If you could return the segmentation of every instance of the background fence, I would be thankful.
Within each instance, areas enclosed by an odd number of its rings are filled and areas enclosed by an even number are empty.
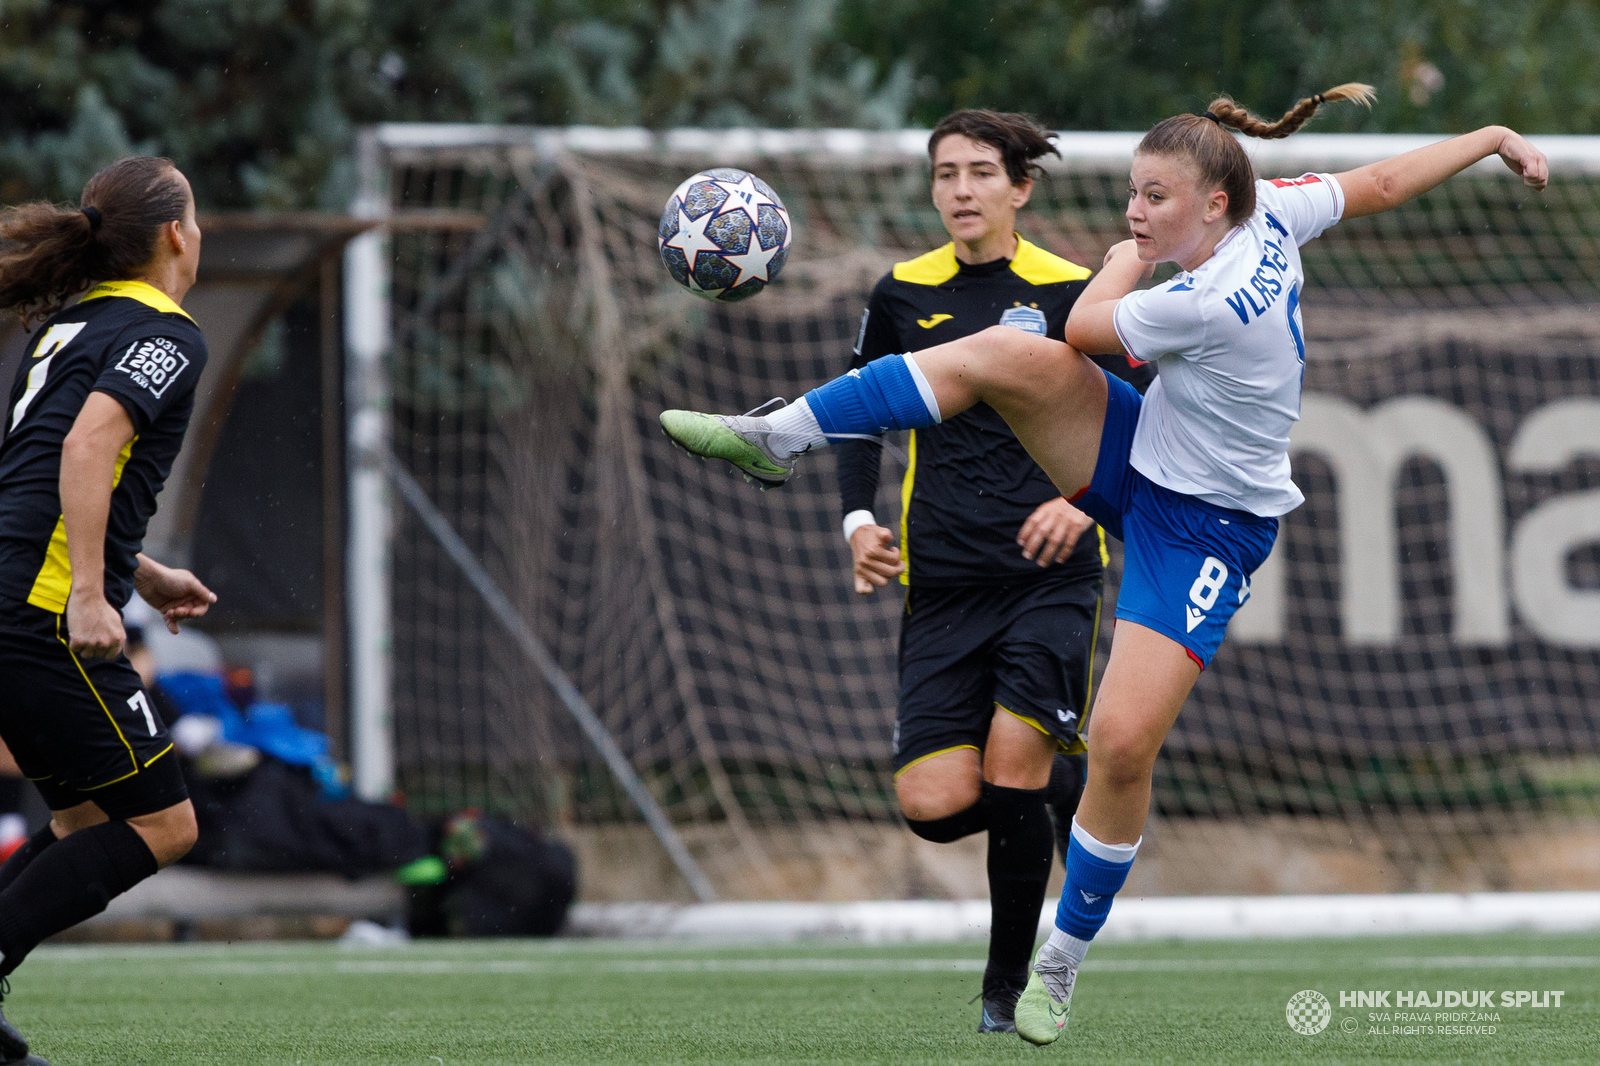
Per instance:
[[[368,135],[366,196],[382,210],[446,209],[482,212],[481,229],[393,232],[386,247],[392,448],[532,624],[727,893],[770,895],[803,893],[785,871],[810,848],[871,866],[898,830],[888,763],[900,602],[892,589],[864,599],[851,592],[832,459],[809,462],[783,491],[759,494],[723,466],[695,463],[669,447],[654,421],[662,407],[739,411],[807,389],[844,369],[867,291],[889,265],[947,240],[929,200],[923,134],[584,131],[386,126]],[[1508,826],[1592,825],[1600,774],[1600,320],[1594,313],[1600,270],[1600,148],[1582,138],[1552,138],[1552,186],[1541,196],[1485,165],[1391,215],[1343,223],[1305,249],[1306,413],[1295,435],[1296,476],[1308,503],[1286,519],[1275,555],[1179,720],[1158,765],[1152,835],[1180,851],[1218,825],[1271,824],[1380,855],[1407,888],[1448,869],[1460,884],[1508,888],[1515,863],[1504,847]],[[483,805],[572,827],[621,825],[637,816],[555,699],[425,528],[395,510],[390,615],[396,780],[414,806]],[[667,194],[690,172],[719,163],[757,171],[786,199],[797,234],[781,283],[751,302],[715,307],[681,292],[656,259],[656,223]],[[1092,267],[1118,238],[1132,135],[1070,135],[1019,224],[1031,241]],[[1409,148],[1416,138],[1304,136],[1255,149],[1262,177],[1343,168]],[[888,456],[878,514],[898,514],[898,469]]]

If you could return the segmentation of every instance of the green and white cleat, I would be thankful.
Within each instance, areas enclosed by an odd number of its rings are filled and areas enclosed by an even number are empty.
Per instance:
[[[789,455],[779,456],[770,446],[771,425],[765,417],[719,415],[680,410],[665,410],[659,417],[664,432],[675,445],[699,457],[726,460],[744,473],[746,481],[753,481],[764,491],[784,484],[794,473],[796,457]]]
[[[1041,1046],[1055,1042],[1065,1030],[1068,1023],[1077,968],[1051,968],[1041,971],[1037,965],[1030,973],[1028,984],[1016,1004],[1014,1015],[1017,1034],[1023,1039],[1033,1044]]]

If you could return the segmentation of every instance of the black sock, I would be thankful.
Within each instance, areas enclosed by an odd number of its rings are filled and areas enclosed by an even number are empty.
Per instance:
[[[990,812],[987,800],[987,783],[978,800],[969,807],[943,818],[919,821],[906,818],[908,826],[915,835],[935,843],[950,843],[975,833],[987,830],[990,825]]]
[[[0,892],[4,891],[39,854],[59,840],[48,823],[27,840],[0,866]]]
[[[997,998],[991,993],[1019,993],[1025,984],[1051,867],[1051,822],[1045,806],[1045,791],[1007,788],[985,782],[982,789],[990,811],[987,865],[991,896],[991,938],[983,988],[986,998]]]
[[[0,976],[9,975],[40,942],[103,911],[110,900],[157,872],[157,860],[136,830],[124,821],[110,821],[77,831],[43,850],[0,895]]]
[[[23,812],[26,794],[30,787],[29,783],[25,778],[7,775],[0,775],[0,813]]]
[[[1081,799],[1086,781],[1087,765],[1086,752],[1073,755],[1057,755],[1053,762],[1050,779],[1045,791],[1045,801],[1054,823],[1054,835],[1061,859],[1065,863],[1069,844],[1073,817]]]

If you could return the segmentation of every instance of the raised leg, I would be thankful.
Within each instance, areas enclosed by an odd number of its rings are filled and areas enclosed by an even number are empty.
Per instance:
[[[912,357],[933,390],[943,419],[982,402],[998,411],[1029,453],[1063,493],[1070,495],[1089,484],[1096,463],[1107,400],[1107,387],[1102,370],[1069,345],[1009,327],[994,326],[971,336],[916,352]]]
[[[729,462],[764,489],[783,484],[792,476],[797,457],[837,439],[931,426],[981,402],[991,405],[1008,423],[1028,452],[1065,495],[1086,487],[1094,474],[1109,391],[1102,370],[1067,344],[999,325],[965,338],[907,355],[888,355],[814,389],[802,399],[767,416],[716,414],[677,410],[662,411],[659,422],[672,443],[695,455]]]

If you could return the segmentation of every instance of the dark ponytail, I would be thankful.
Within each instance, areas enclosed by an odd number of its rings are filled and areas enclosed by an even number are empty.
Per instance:
[[[1192,159],[1198,168],[1202,183],[1228,194],[1228,221],[1236,226],[1250,217],[1255,211],[1255,175],[1249,158],[1240,143],[1223,128],[1232,128],[1248,136],[1270,139],[1287,137],[1309,120],[1323,103],[1346,100],[1370,107],[1376,96],[1371,86],[1348,82],[1311,97],[1301,99],[1275,123],[1266,122],[1225,95],[1213,100],[1203,115],[1184,114],[1165,119],[1150,130],[1140,142],[1137,152],[1158,155],[1177,155]]]
[[[98,171],[84,186],[78,209],[38,201],[0,210],[0,310],[11,310],[27,324],[54,315],[74,296],[96,281],[127,279],[136,275],[152,258],[161,226],[183,219],[190,202],[187,188],[172,161],[160,157],[134,156],[121,159]]]

